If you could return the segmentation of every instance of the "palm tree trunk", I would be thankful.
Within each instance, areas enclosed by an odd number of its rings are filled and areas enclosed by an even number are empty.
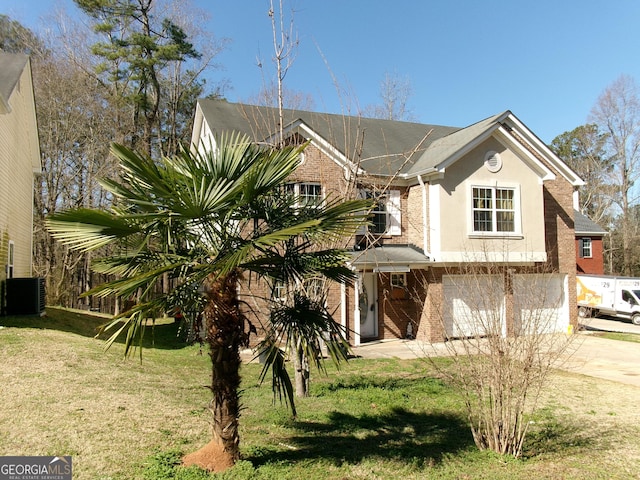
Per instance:
[[[308,359],[302,349],[296,348],[294,359],[295,380],[296,392],[297,397],[308,397],[309,395],[310,372]]]
[[[209,345],[212,364],[212,379],[211,388],[213,395],[211,406],[213,418],[213,441],[222,447],[235,463],[239,458],[239,439],[238,422],[240,410],[239,396],[240,380],[240,347],[245,343],[244,318],[240,310],[237,290],[238,272],[234,271],[221,278],[210,278],[207,287],[208,302],[204,312],[206,331],[206,340]]]

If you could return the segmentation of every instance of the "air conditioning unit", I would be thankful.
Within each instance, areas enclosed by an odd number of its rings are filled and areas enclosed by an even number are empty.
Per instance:
[[[10,278],[6,280],[6,315],[40,315],[44,313],[45,309],[45,283],[44,278]]]

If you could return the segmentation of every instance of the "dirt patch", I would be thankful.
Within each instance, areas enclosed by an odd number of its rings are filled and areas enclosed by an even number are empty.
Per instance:
[[[225,452],[223,446],[216,443],[213,440],[200,449],[183,457],[183,464],[187,467],[194,465],[211,472],[221,472],[233,466],[233,458],[229,453]]]

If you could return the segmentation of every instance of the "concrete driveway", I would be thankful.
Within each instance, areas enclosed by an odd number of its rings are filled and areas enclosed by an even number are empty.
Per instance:
[[[629,320],[624,320],[611,317],[592,317],[594,318],[579,319],[580,325],[588,330],[597,331],[631,333],[640,334],[640,325],[635,325]]]
[[[640,387],[640,343],[604,339],[595,336],[596,325],[600,326],[599,330],[620,331],[627,331],[628,327],[640,328],[636,326],[619,322],[612,324],[600,322],[611,322],[611,320],[589,319],[601,321],[590,323],[588,329],[576,334],[575,340],[566,356],[565,361],[561,368],[567,371],[624,383]],[[447,355],[447,350],[444,344],[427,344],[414,340],[389,340],[367,343],[352,349],[354,354],[363,358],[392,358],[409,359],[423,357],[427,355]]]

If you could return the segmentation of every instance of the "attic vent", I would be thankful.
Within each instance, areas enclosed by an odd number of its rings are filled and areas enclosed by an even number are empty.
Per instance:
[[[502,165],[502,161],[501,157],[499,153],[494,151],[488,151],[485,156],[485,166],[490,172],[495,173],[501,169]]]

